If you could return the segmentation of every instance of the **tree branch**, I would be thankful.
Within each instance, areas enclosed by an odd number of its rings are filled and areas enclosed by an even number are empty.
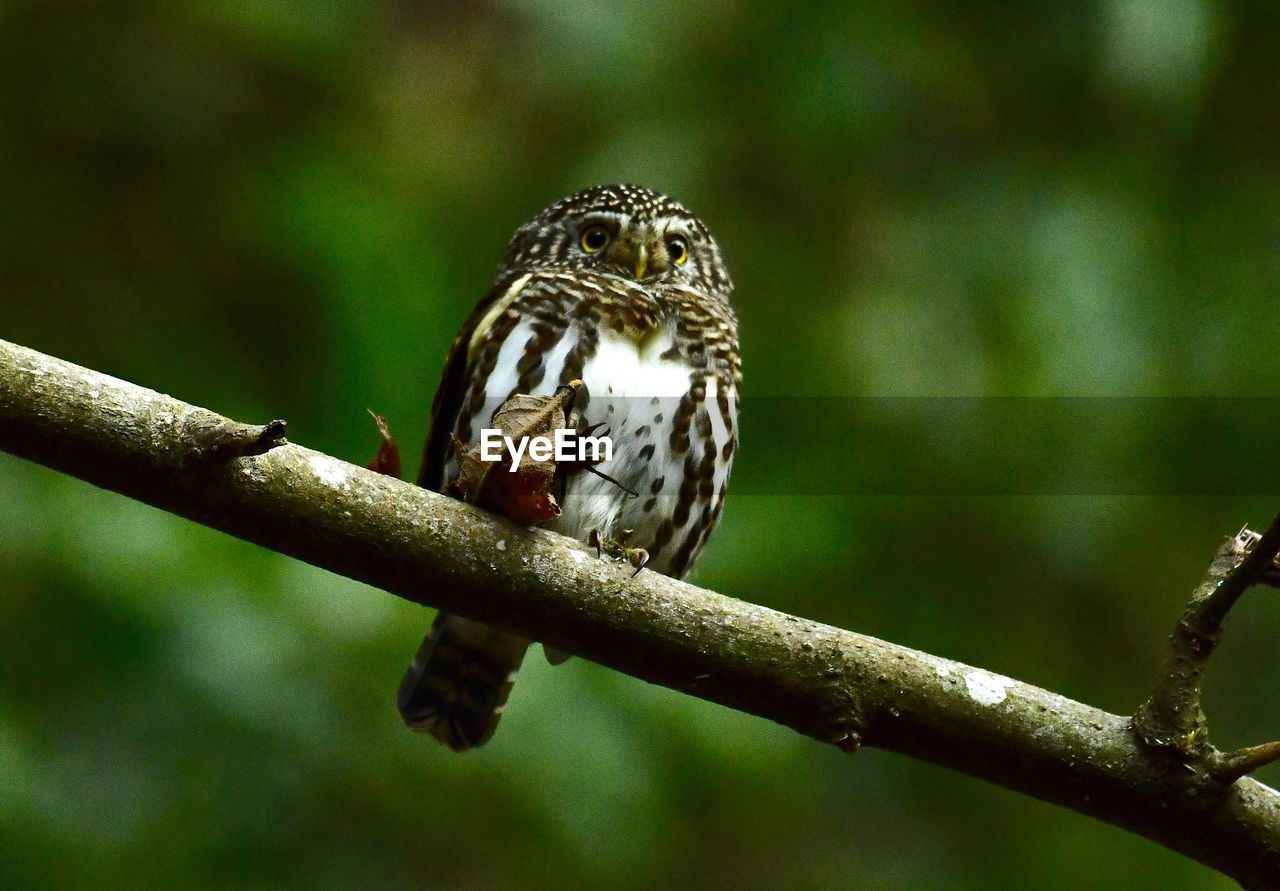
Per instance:
[[[281,429],[247,435],[241,425],[160,394],[0,340],[0,448],[413,601],[496,625],[649,681],[773,720],[851,752],[863,743],[919,757],[1132,830],[1256,887],[1276,887],[1280,873],[1280,794],[1252,780],[1205,783],[1197,760],[1236,759],[1218,775],[1270,757],[1271,751],[1222,755],[1209,750],[1175,758],[1136,735],[1129,720],[987,671],[730,598],[650,572],[631,577],[630,567],[599,560],[581,544],[542,530],[522,528],[458,502],[296,445],[279,444]],[[193,429],[223,430],[234,442],[257,445],[203,456]]]
[[[1245,529],[1219,546],[1203,581],[1198,585],[1170,637],[1170,652],[1152,693],[1135,714],[1133,726],[1143,744],[1182,760],[1193,773],[1201,773],[1206,781],[1228,785],[1252,771],[1280,759],[1280,742],[1266,743],[1227,753],[1217,752],[1210,743],[1207,720],[1201,708],[1202,679],[1209,660],[1221,638],[1226,617],[1245,592],[1255,584],[1274,584],[1280,545],[1280,514],[1262,536]]]

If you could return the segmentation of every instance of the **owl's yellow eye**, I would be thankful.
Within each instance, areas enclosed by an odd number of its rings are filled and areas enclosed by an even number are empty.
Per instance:
[[[667,239],[666,243],[669,256],[674,263],[678,265],[685,263],[688,258],[688,249],[686,240],[680,236],[672,236]]]
[[[580,243],[583,250],[588,253],[596,253],[604,249],[611,240],[611,234],[605,226],[598,224],[594,224],[583,229],[580,236]]]

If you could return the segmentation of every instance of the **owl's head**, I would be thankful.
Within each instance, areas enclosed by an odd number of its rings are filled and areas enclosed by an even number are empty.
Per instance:
[[[726,301],[733,286],[717,245],[702,222],[679,203],[654,191],[634,185],[616,185],[591,187],[554,203],[518,230],[511,241],[504,264],[507,269],[576,271],[591,270],[616,275],[647,285],[682,284]]]

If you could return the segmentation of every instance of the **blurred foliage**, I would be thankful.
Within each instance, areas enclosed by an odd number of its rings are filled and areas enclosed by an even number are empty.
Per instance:
[[[295,441],[364,462],[377,444],[365,407],[383,412],[408,450],[416,450],[443,352],[472,303],[485,291],[510,231],[545,204],[591,182],[638,181],[670,192],[709,221],[737,278],[748,396],[740,474],[758,480],[802,455],[750,415],[750,396],[1278,396],[1280,11],[1272,4],[1178,0],[1021,5],[507,2],[7,2],[0,11],[0,335],[250,421],[286,416]],[[674,880],[711,887],[1231,887],[1222,877],[1129,834],[923,763],[871,750],[850,758],[771,725],[575,661],[553,671],[532,652],[498,736],[483,752],[459,758],[398,726],[393,689],[429,618],[423,609],[0,455],[0,882],[6,887],[645,887]],[[1143,699],[1172,621],[1220,536],[1280,509],[1277,497],[1007,494],[737,494],[696,580],[727,593],[1001,671],[1118,712]],[[1275,599],[1251,597],[1234,617],[1207,694],[1217,740],[1226,746],[1280,737]],[[943,453],[922,410],[910,460],[994,477],[999,455]],[[871,444],[846,473],[903,475],[903,454]],[[1065,451],[1124,449],[1123,438],[1065,430]],[[1182,404],[1170,399],[1138,420],[1157,426]]]

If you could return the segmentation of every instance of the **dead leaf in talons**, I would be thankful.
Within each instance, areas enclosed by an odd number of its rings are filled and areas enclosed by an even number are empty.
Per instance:
[[[523,525],[531,525],[558,517],[561,511],[552,491],[558,473],[554,456],[545,460],[534,460],[526,447],[513,470],[509,453],[503,447],[499,461],[483,461],[480,445],[470,449],[455,437],[454,446],[459,462],[459,475],[446,494],[495,512]],[[489,426],[514,442],[531,437],[554,439],[556,431],[567,428],[566,416],[582,381],[574,381],[556,390],[554,396],[540,397],[518,394],[505,401],[494,413]]]
[[[367,464],[367,468],[381,474],[391,476],[397,479],[401,479],[401,462],[397,443],[391,435],[385,418],[375,412],[371,409],[367,409],[377,428],[380,438],[380,445],[373,459]]]

